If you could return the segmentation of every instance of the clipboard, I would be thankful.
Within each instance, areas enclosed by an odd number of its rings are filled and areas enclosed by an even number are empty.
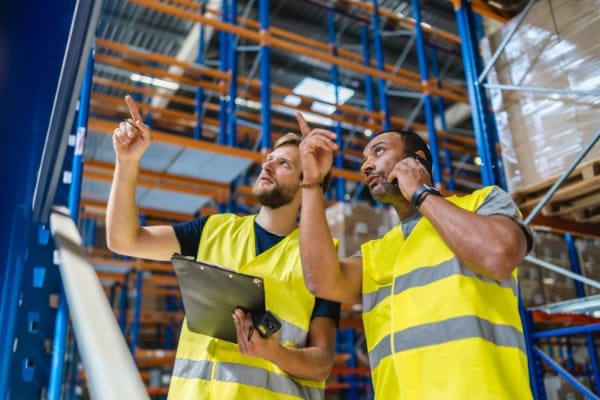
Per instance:
[[[171,259],[179,284],[189,331],[236,343],[237,337],[232,315],[235,308],[239,307],[255,316],[261,316],[265,314],[265,305],[264,282],[260,277],[239,273],[214,264],[202,261],[196,261],[190,257],[174,254]]]

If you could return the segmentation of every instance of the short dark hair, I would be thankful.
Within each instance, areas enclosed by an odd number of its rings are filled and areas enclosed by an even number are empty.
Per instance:
[[[397,133],[402,137],[404,148],[405,156],[409,156],[411,153],[415,153],[420,150],[425,154],[425,158],[422,162],[426,168],[430,176],[433,178],[432,165],[432,156],[429,147],[423,138],[418,134],[416,132],[404,129],[389,129],[375,132],[372,136],[370,140],[373,140],[377,136],[386,133]]]

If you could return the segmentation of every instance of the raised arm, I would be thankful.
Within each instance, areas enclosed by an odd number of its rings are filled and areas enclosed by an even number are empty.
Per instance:
[[[510,217],[503,215],[482,215],[462,209],[440,197],[427,195],[420,208],[421,213],[428,218],[444,240],[462,262],[475,272],[490,278],[501,281],[509,277],[513,271],[523,259],[527,251],[527,243],[525,235],[521,227]]]
[[[320,184],[332,166],[333,154],[337,149],[337,145],[333,141],[336,135],[329,131],[321,129],[311,130],[301,114],[297,113],[297,118],[303,135],[303,139],[300,145],[300,153],[303,172],[302,204],[300,218],[300,251],[305,282],[308,288],[315,296],[344,303],[352,304],[361,303],[362,267],[362,258],[348,258],[340,262],[337,253],[326,218],[324,197],[320,186],[314,184]]]
[[[450,248],[465,265],[475,272],[495,280],[503,280],[507,278],[522,260],[527,251],[527,241],[523,230],[514,219],[506,215],[483,215],[462,209],[440,196],[427,195],[418,209],[433,225]],[[396,164],[388,177],[388,181],[397,181],[403,196],[410,201],[412,195],[419,186],[425,183],[430,183],[430,177],[425,168],[413,158],[405,158]],[[517,210],[515,206],[515,215]]]
[[[320,381],[325,380],[330,373],[332,368],[335,348],[336,326],[332,319],[324,317],[316,317],[311,321],[307,346],[303,348],[294,348],[283,346],[280,342],[280,331],[267,338],[262,338],[252,327],[252,320],[249,314],[245,314],[242,310],[236,309],[233,314],[234,321],[236,328],[240,352],[246,355],[260,357],[267,359],[292,376],[303,379],[308,379]]]
[[[130,96],[126,96],[125,100],[131,115],[131,119],[120,123],[119,127],[115,129],[113,136],[113,146],[116,156],[114,176],[107,206],[106,221],[107,244],[111,251],[135,257],[159,260],[169,260],[173,252],[180,252],[180,247],[172,227],[167,225],[147,227],[140,226],[138,209],[136,204],[135,193],[141,158],[150,145],[151,139],[149,127],[143,123],[141,115],[134,101]]]

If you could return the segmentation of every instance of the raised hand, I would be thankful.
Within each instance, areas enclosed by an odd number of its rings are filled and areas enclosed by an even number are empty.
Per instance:
[[[125,101],[129,110],[131,118],[121,122],[118,127],[114,130],[113,137],[113,146],[118,162],[128,162],[130,161],[139,162],[145,152],[149,146],[151,141],[150,128],[143,122],[141,114],[136,104],[131,96],[127,95]]]
[[[388,183],[392,184],[393,183],[399,188],[405,198],[410,201],[415,190],[424,183],[431,184],[431,178],[424,165],[414,157],[410,156],[399,161],[388,174],[387,179]]]
[[[334,153],[338,150],[338,146],[335,142],[336,134],[328,130],[318,128],[312,130],[300,112],[295,112],[303,139],[299,147],[303,173],[303,181],[309,183],[321,183],[332,167]]]

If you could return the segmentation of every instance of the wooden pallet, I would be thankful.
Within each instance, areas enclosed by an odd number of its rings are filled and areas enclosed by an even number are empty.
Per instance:
[[[569,177],[561,186],[542,210],[541,215],[564,218],[587,223],[600,223],[600,159],[585,163],[574,170]],[[559,177],[555,177],[511,193],[512,197],[521,210],[530,211],[540,202]]]

